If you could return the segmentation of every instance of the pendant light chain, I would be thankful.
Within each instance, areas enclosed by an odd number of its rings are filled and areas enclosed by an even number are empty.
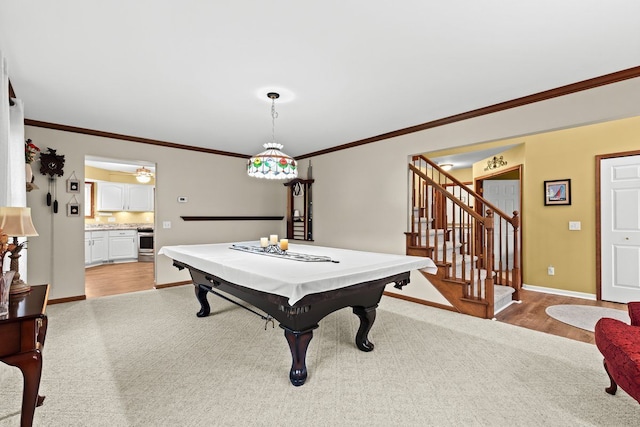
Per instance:
[[[272,121],[272,143],[275,143],[275,119],[278,118],[278,114],[275,109],[275,97],[272,97],[272,105],[271,109]]]

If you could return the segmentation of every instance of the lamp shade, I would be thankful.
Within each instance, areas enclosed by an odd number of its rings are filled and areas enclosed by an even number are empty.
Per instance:
[[[31,215],[31,208],[25,207],[0,207],[0,229],[9,236],[14,237],[22,237],[39,236],[32,222]]]
[[[273,179],[292,179],[297,177],[297,164],[295,160],[280,150],[284,146],[276,143],[263,144],[266,150],[252,157],[247,164],[247,172],[249,176],[258,178]]]
[[[144,167],[136,169],[136,179],[137,181],[142,183],[146,183],[150,182],[152,176],[152,172],[148,169]]]

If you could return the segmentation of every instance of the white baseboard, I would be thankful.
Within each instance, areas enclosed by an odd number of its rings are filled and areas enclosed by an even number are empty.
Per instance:
[[[596,300],[596,295],[587,293],[551,288],[529,285],[523,284],[522,288],[526,290],[532,291],[552,294],[564,296],[573,297],[591,300]]]

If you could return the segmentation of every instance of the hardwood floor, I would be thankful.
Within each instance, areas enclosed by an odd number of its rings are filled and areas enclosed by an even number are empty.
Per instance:
[[[627,311],[627,305],[603,301],[596,301],[579,298],[542,293],[523,289],[520,294],[522,303],[511,305],[495,316],[497,320],[507,323],[584,342],[595,344],[594,335],[592,332],[568,325],[550,317],[546,314],[545,309],[549,306],[561,304],[572,304],[605,307]]]
[[[548,306],[562,304],[577,304],[613,308],[627,311],[626,304],[621,304],[602,301],[595,301],[532,291],[522,289],[521,294],[522,304],[513,304],[495,316],[497,320],[503,322],[588,343],[594,343],[594,333],[571,326],[549,317],[545,311]],[[132,263],[110,264],[93,267],[85,269],[85,292],[87,298],[95,298],[103,296],[146,290],[154,288],[154,263]]]
[[[154,262],[133,262],[129,263],[108,264],[87,268],[85,270],[85,294],[87,298],[94,298],[131,292],[153,289],[155,284],[154,275]]]

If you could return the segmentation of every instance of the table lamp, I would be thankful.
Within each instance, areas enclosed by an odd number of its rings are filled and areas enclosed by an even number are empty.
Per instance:
[[[15,272],[10,290],[10,294],[16,294],[29,291],[31,287],[20,279],[19,268],[20,251],[25,247],[26,242],[18,243],[18,237],[24,237],[39,236],[32,222],[31,215],[31,209],[27,207],[0,207],[0,227],[8,236],[13,237],[12,247],[9,257],[11,259],[10,270]]]

